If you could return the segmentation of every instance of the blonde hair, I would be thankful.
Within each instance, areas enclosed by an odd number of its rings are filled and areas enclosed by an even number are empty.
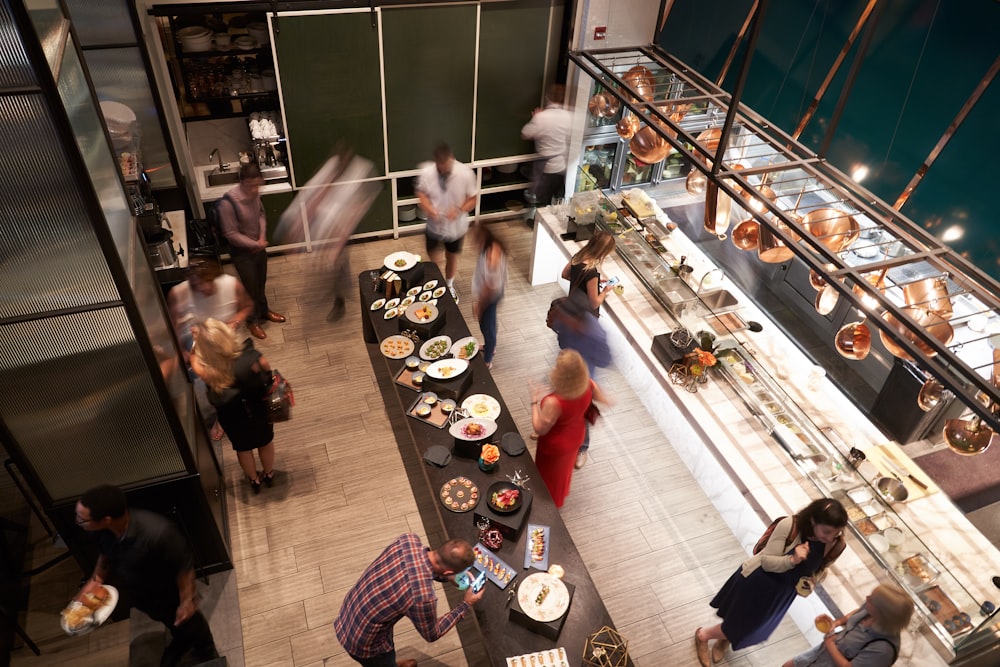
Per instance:
[[[876,587],[869,597],[869,601],[874,611],[873,624],[886,634],[892,635],[897,634],[907,627],[914,609],[914,604],[912,598],[898,586],[892,583],[885,583]]]
[[[591,384],[587,366],[581,355],[575,350],[568,349],[561,351],[557,357],[555,365],[550,374],[550,380],[555,394],[564,398],[571,399],[581,396]]]
[[[594,269],[598,268],[606,257],[614,251],[616,244],[614,236],[602,230],[597,230],[587,244],[572,257],[571,264],[583,264],[586,269]]]
[[[198,374],[212,390],[219,392],[233,385],[235,381],[233,368],[235,359],[241,355],[242,346],[235,332],[226,324],[210,317],[197,328],[192,353],[197,356],[202,366],[202,372]]]

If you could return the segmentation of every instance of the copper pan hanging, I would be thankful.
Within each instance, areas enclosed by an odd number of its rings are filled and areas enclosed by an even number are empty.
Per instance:
[[[948,321],[938,314],[915,307],[906,307],[901,310],[916,322],[918,327],[923,330],[943,345],[948,345],[954,337],[954,330]],[[887,311],[882,317],[899,335],[913,343],[928,357],[934,356],[938,353],[920,338],[904,323],[895,318],[891,312]],[[913,359],[910,354],[884,332],[880,329],[879,334],[883,344],[891,354],[902,359]]]
[[[607,92],[600,92],[592,96],[588,103],[588,112],[593,116],[597,118],[613,118],[618,112],[621,104],[617,97]]]
[[[872,338],[870,328],[862,321],[856,321],[843,326],[838,332],[835,338],[835,346],[837,350],[843,357],[854,360],[861,360],[867,357],[870,351]]]
[[[629,143],[629,149],[636,158],[648,164],[653,164],[662,161],[670,152],[673,147],[661,136],[656,131],[652,126],[647,125],[636,132]]]
[[[812,288],[817,291],[822,290],[827,284],[826,279],[817,271],[813,269],[810,269],[809,276],[809,283]],[[824,265],[827,271],[832,271],[836,269],[835,265],[829,263]]]
[[[632,138],[640,128],[641,124],[640,120],[634,115],[630,114],[620,119],[616,125],[616,130],[620,137],[628,140]]]
[[[938,314],[948,320],[953,314],[953,309],[948,290],[947,278],[942,275],[909,283],[903,286],[904,298],[907,306],[918,307]]]
[[[699,196],[705,193],[708,180],[707,175],[703,172],[696,168],[692,168],[686,179],[685,186],[687,193],[693,196]]]
[[[781,240],[765,225],[759,225],[758,257],[762,262],[775,264],[787,261],[794,257],[794,252]],[[787,226],[777,223],[786,230]]]
[[[710,233],[718,235],[722,234],[729,228],[732,199],[728,194],[720,190],[715,181],[707,184],[704,217],[704,228]]]
[[[817,294],[814,301],[814,307],[818,314],[825,316],[830,314],[835,308],[839,300],[840,294],[834,286],[827,283]]]
[[[948,393],[943,384],[934,378],[928,378],[922,385],[917,398],[917,405],[923,412],[928,412],[936,407],[944,397]]]
[[[989,427],[983,425],[979,416],[973,416],[968,419],[950,419],[945,422],[942,434],[947,445],[956,453],[969,456],[981,454],[988,448],[994,433]]]
[[[734,245],[741,250],[749,251],[758,249],[760,226],[756,220],[750,219],[741,222],[734,227],[731,233],[731,238]]]
[[[845,212],[830,208],[814,209],[801,218],[802,226],[824,246],[834,253],[841,252],[855,242],[860,237],[860,226],[855,218]]]
[[[653,95],[656,83],[652,72],[646,67],[642,65],[636,65],[626,71],[622,78],[623,82],[633,89],[638,95],[640,101],[650,99]]]

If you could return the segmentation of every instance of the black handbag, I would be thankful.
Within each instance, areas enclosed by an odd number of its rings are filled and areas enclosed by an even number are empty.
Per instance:
[[[272,383],[264,399],[268,421],[274,423],[288,421],[291,416],[291,409],[295,403],[293,390],[290,384],[275,368],[272,372]]]

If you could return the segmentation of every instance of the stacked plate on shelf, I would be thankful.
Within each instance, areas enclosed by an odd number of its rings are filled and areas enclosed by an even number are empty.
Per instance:
[[[202,26],[188,26],[178,30],[177,35],[182,47],[185,52],[208,51],[212,49],[212,43],[213,33],[209,28]]]

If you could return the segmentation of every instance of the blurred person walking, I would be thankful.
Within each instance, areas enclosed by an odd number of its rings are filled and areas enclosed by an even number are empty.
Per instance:
[[[536,206],[548,206],[554,196],[562,196],[565,192],[565,185],[571,134],[573,126],[573,113],[564,107],[565,86],[561,84],[552,84],[547,88],[544,108],[536,108],[532,113],[532,118],[521,130],[522,139],[534,140],[536,151],[544,158],[535,163],[532,183],[529,194]]]
[[[255,495],[260,492],[262,482],[270,487],[274,481],[274,427],[268,420],[267,410],[264,399],[272,384],[271,368],[261,353],[254,349],[251,338],[241,343],[235,333],[223,323],[214,319],[210,319],[195,330],[195,342],[191,358],[192,369],[208,385],[208,399],[217,410],[219,421],[229,438],[241,467]],[[253,450],[258,453],[263,471],[258,473]]]
[[[253,336],[260,339],[266,338],[266,334],[260,325],[264,321],[282,323],[286,321],[286,317],[269,309],[266,293],[267,267],[267,222],[264,208],[259,192],[264,180],[256,164],[248,163],[241,165],[239,172],[240,183],[228,191],[217,206],[220,226],[229,245],[233,264],[254,305],[254,309],[247,321],[247,328]]]
[[[581,355],[574,350],[561,350],[549,377],[551,392],[533,387],[531,409],[532,427],[538,436],[535,460],[538,470],[550,493],[556,506],[561,508],[569,491],[575,460],[585,435],[586,414],[592,401],[605,403],[608,399],[597,384],[590,378],[586,364]]]
[[[442,143],[435,148],[433,154],[433,164],[423,164],[417,177],[416,191],[421,206],[428,217],[425,230],[426,250],[431,260],[440,265],[443,254],[445,258],[444,276],[447,286],[455,302],[459,302],[459,295],[454,285],[458,261],[462,249],[464,237],[470,224],[468,214],[476,207],[477,183],[475,173],[467,166],[457,161],[448,145]]]
[[[499,302],[503,297],[507,280],[507,263],[508,251],[503,241],[497,237],[484,225],[478,225],[478,238],[480,250],[472,281],[473,302],[473,311],[484,337],[483,355],[487,368],[492,369],[494,356],[497,344],[497,314]]]

